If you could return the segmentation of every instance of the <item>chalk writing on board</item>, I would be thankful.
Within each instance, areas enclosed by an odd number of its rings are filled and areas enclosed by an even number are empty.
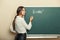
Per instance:
[[[32,10],[33,14],[42,14],[44,11],[44,9],[40,10],[36,10],[34,9]]]

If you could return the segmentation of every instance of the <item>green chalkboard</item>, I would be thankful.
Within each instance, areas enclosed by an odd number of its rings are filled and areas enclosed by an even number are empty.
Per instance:
[[[26,14],[25,19],[27,23],[29,22],[29,18],[30,16],[34,16],[34,19],[32,23],[32,27],[30,31],[28,31],[28,34],[60,34],[60,7],[26,7]]]

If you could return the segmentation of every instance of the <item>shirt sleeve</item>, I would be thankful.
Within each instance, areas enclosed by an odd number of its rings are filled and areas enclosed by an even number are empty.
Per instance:
[[[22,20],[22,23],[26,29],[30,30],[32,26],[32,23],[30,21],[28,25],[25,20]]]

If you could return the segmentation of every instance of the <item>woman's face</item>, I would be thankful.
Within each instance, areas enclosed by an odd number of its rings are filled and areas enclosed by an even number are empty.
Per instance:
[[[25,8],[23,8],[21,12],[24,17],[25,14]]]

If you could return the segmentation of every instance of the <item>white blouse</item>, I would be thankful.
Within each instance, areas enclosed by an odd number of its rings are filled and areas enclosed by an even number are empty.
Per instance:
[[[30,30],[32,26],[31,22],[29,22],[29,24],[26,23],[24,19],[25,18],[23,18],[19,16],[17,16],[15,22],[15,30],[19,33],[27,33],[26,29]]]

